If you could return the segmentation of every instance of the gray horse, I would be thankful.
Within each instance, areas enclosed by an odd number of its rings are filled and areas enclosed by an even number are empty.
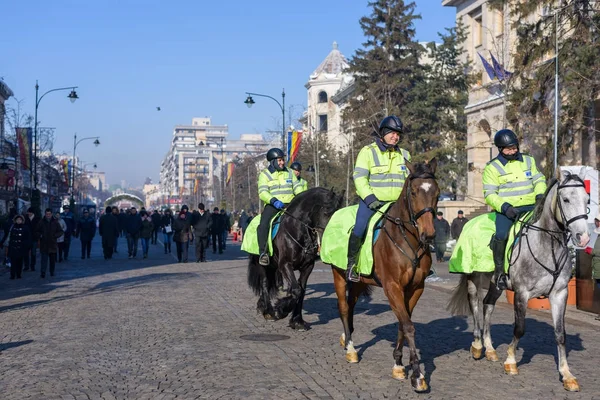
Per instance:
[[[571,277],[572,263],[567,246],[570,237],[573,244],[580,247],[585,247],[589,241],[588,227],[586,222],[588,198],[582,179],[578,176],[557,171],[557,177],[551,180],[543,200],[538,203],[531,220],[523,225],[520,238],[514,247],[510,259],[510,272],[509,288],[515,292],[514,310],[515,314],[514,337],[507,350],[508,355],[503,367],[507,374],[514,375],[518,374],[515,355],[519,340],[523,336],[525,329],[525,318],[528,300],[540,296],[548,296],[551,304],[554,329],[558,350],[558,368],[563,380],[563,387],[569,391],[579,391],[579,385],[576,378],[570,372],[566,358],[564,317],[566,308],[568,282]],[[474,321],[474,340],[471,347],[471,353],[475,359],[481,358],[482,346],[486,346],[485,357],[491,361],[498,361],[498,357],[492,343],[490,331],[491,317],[497,300],[502,292],[490,283],[491,273],[475,273],[463,275],[451,298],[448,308],[453,314],[466,314],[471,311]],[[484,288],[488,288],[487,295],[483,296]]]

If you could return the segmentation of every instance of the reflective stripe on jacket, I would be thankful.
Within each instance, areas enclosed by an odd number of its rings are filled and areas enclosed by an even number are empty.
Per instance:
[[[308,190],[308,182],[304,179],[300,177],[296,179],[298,180],[297,186],[298,185],[296,192],[295,190],[295,193],[296,195],[307,190]]]
[[[406,177],[410,174],[405,164],[405,159],[411,160],[410,152],[401,148],[400,151],[390,150],[382,152],[376,142],[362,148],[358,155],[355,165],[353,177],[357,193],[365,202],[370,202],[374,200],[373,195],[377,200],[384,201],[394,201],[398,199],[401,193]],[[372,199],[367,199],[370,195]]]
[[[546,181],[544,175],[538,171],[535,161],[532,156],[522,155],[523,161],[515,160],[508,161],[505,166],[497,157],[487,164],[483,173],[483,187],[485,200],[495,211],[500,212],[503,204],[507,203],[514,207],[535,204],[535,197],[540,194],[544,194],[546,190]]]
[[[258,180],[258,191],[259,197],[265,204],[271,204],[271,202],[274,198],[287,204],[291,202],[291,201],[298,192],[298,180],[293,173],[291,169],[285,169],[281,171],[270,172],[269,168],[265,168],[259,175]]]

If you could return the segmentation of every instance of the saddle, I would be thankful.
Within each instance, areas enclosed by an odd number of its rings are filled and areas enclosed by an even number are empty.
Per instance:
[[[250,254],[259,255],[263,252],[259,248],[257,231],[262,215],[260,214],[253,218],[244,233],[241,250]],[[272,241],[278,233],[281,217],[284,211],[279,211],[272,219],[270,223],[270,233],[268,237],[268,247],[269,255],[273,256],[273,248]]]
[[[347,255],[349,238],[354,226],[358,209],[358,205],[352,205],[336,211],[327,225],[322,237],[320,256],[322,261],[328,264],[331,264],[342,270],[346,270],[348,261]],[[358,258],[356,268],[359,274],[365,276],[371,276],[373,269],[373,256],[372,249],[379,235],[383,221],[383,215],[394,202],[388,202],[381,207],[371,218],[368,225],[365,238],[361,247]]]

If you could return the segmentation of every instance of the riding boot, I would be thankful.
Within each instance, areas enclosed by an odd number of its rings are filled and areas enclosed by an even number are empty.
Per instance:
[[[507,277],[504,271],[505,257],[505,253],[507,242],[507,240],[498,240],[494,237],[491,242],[490,245],[493,252],[493,258],[495,269],[492,277],[491,282],[496,285],[497,289],[502,290],[507,290]]]
[[[346,275],[347,282],[360,282],[360,277],[355,268],[356,266],[356,262],[362,242],[362,238],[355,235],[351,233],[348,244],[348,250],[347,254],[348,260]]]

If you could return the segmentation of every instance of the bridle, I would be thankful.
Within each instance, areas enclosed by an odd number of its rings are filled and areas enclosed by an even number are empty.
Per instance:
[[[558,206],[562,221],[556,221],[560,224],[564,226],[565,230],[568,229],[569,225],[574,222],[578,220],[583,219],[588,220],[588,214],[581,214],[574,217],[568,220],[564,212],[562,204],[559,194],[561,189],[566,188],[581,188],[581,187],[585,189],[585,185],[582,179],[577,175],[569,174],[567,178],[563,184],[559,184],[557,188],[557,199],[556,201]],[[570,181],[576,181],[572,184],[567,183]]]

